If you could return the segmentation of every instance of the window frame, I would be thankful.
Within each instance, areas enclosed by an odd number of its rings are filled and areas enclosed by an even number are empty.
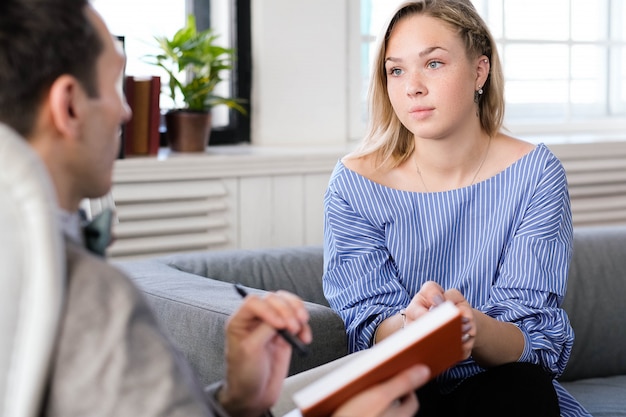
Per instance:
[[[231,11],[231,21],[229,25],[231,29],[230,37],[236,54],[230,81],[230,89],[233,97],[237,97],[245,101],[243,105],[248,114],[244,115],[232,109],[228,110],[228,124],[224,126],[214,127],[211,132],[209,146],[216,145],[229,145],[245,143],[250,143],[251,138],[250,129],[251,106],[250,108],[252,69],[251,38],[251,9],[250,0],[228,0],[228,6]],[[192,0],[191,11],[196,17],[197,30],[205,30],[211,26],[211,1],[201,0]]]

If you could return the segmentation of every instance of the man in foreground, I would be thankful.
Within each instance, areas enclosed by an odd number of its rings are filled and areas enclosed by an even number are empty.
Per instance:
[[[226,350],[227,376],[224,382],[204,389],[199,387],[189,367],[176,353],[157,325],[141,295],[122,273],[85,249],[78,213],[80,200],[105,195],[111,189],[113,165],[120,147],[119,126],[132,117],[118,83],[123,72],[124,60],[103,21],[86,0],[3,0],[0,6],[0,122],[27,141],[45,165],[55,187],[66,246],[68,280],[65,305],[42,415],[51,416],[108,415],[125,416],[262,416],[277,401],[288,368],[292,348],[277,334],[276,329],[286,329],[308,344],[312,337],[307,313],[301,300],[292,294],[279,291],[263,298],[250,296],[230,319],[226,331]],[[343,416],[413,415],[417,408],[414,390],[428,379],[428,370],[418,366],[350,399],[335,414]]]

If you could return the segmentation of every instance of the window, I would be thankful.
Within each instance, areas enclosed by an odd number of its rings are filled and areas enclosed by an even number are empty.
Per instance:
[[[475,6],[488,25],[497,43],[504,69],[506,102],[505,125],[515,133],[532,138],[533,134],[554,133],[567,134],[577,132],[591,133],[623,131],[626,126],[626,29],[622,24],[625,19],[626,7],[622,1],[602,0],[591,2],[584,0],[472,0]],[[365,75],[361,97],[361,108],[366,109],[365,97],[373,42],[388,16],[401,1],[397,0],[360,0],[361,12],[362,71]],[[554,141],[569,141],[568,136],[561,136]]]
[[[187,13],[195,13],[198,31],[211,27],[219,34],[224,46],[237,48],[237,56],[234,71],[231,78],[218,87],[220,95],[235,96],[250,100],[250,47],[249,0],[93,0],[92,5],[103,17],[113,34],[124,37],[127,59],[126,74],[135,76],[160,75],[163,83],[167,83],[167,74],[158,68],[145,62],[142,57],[149,54],[158,53],[153,36],[171,36],[185,24]],[[249,116],[244,116],[223,106],[218,106],[213,111],[213,129],[210,140],[211,145],[244,142],[250,142]],[[167,94],[161,93],[161,107],[163,111],[172,108],[174,104]]]
[[[140,76],[159,75],[163,78],[167,77],[165,72],[156,67],[146,63],[142,58],[145,55],[158,53],[153,36],[171,36],[184,25],[187,13],[186,0],[163,0],[159,1],[143,0],[92,0],[93,6],[102,16],[113,35],[124,36],[125,51],[127,56],[126,69],[126,75]],[[167,94],[161,94],[161,107],[170,108],[174,105]]]

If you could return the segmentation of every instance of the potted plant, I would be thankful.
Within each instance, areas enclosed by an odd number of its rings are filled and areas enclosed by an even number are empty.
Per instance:
[[[185,26],[176,32],[172,38],[162,37],[155,37],[160,49],[160,54],[147,57],[150,63],[164,69],[169,76],[169,95],[177,105],[182,102],[185,106],[168,111],[165,116],[168,140],[172,150],[183,152],[203,152],[208,144],[211,127],[211,107],[218,105],[225,105],[246,115],[242,100],[235,98],[226,98],[215,94],[214,89],[222,79],[222,73],[233,69],[234,50],[215,44],[218,37],[210,28],[198,33],[194,16],[189,15]]]

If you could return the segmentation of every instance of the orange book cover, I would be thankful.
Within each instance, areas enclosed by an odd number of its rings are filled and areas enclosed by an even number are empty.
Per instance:
[[[345,364],[327,374],[312,384],[294,393],[293,399],[304,417],[321,417],[330,415],[341,405],[350,398],[375,384],[383,381],[414,364],[424,364],[429,367],[433,378],[462,359],[462,327],[460,310],[452,303],[448,301],[436,307],[417,320],[409,324],[402,330],[398,331]]]
[[[148,155],[149,151],[149,135],[150,113],[151,90],[152,78],[142,78],[134,77],[134,84],[133,105],[130,107],[133,113],[131,121],[132,127],[131,145],[132,155]]]

